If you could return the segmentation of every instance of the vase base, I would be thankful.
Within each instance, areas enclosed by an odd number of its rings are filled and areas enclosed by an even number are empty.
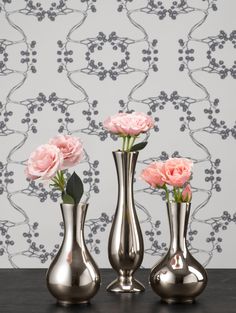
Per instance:
[[[161,301],[168,304],[174,304],[181,303],[179,304],[183,303],[182,304],[186,303],[187,304],[191,304],[195,302],[195,299],[193,298],[162,298]]]
[[[128,282],[124,282],[119,279],[117,279],[112,282],[107,286],[106,290],[110,292],[119,293],[134,293],[143,292],[145,289],[145,287],[137,280],[133,278],[132,279],[132,280]]]
[[[75,305],[84,304],[88,304],[89,302],[88,300],[82,301],[74,301],[76,302],[70,301],[59,301],[58,299],[57,303],[62,306],[68,306]]]

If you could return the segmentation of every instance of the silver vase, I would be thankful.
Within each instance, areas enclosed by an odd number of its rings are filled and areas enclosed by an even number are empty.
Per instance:
[[[173,203],[167,203],[168,215],[170,227],[170,247],[168,252],[164,258],[151,270],[150,279],[150,283],[152,288],[161,298],[164,302],[171,303],[192,303],[199,294],[203,291],[207,284],[207,273],[203,267],[190,253],[187,247],[186,238],[191,203],[177,203],[171,202]]]
[[[130,293],[144,291],[145,289],[143,285],[133,277],[134,272],[139,268],[142,262],[144,252],[143,239],[135,208],[133,196],[133,180],[135,168],[138,156],[138,152],[127,152],[115,151],[113,155],[116,167],[118,179],[118,199],[116,211],[110,233],[108,247],[108,252],[110,264],[118,274],[118,278],[109,285],[106,290],[119,293]]]
[[[46,275],[48,288],[51,293],[57,300],[60,304],[65,305],[81,303],[87,303],[97,292],[100,286],[100,275],[98,267],[92,258],[85,244],[84,237],[84,226],[88,205],[81,203],[77,205],[67,204],[61,204],[62,215],[64,222],[64,238],[62,244],[58,253],[51,264]]]

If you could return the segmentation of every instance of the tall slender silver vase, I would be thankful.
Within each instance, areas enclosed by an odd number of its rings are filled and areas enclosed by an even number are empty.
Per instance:
[[[187,247],[186,238],[191,203],[178,203],[170,202],[172,203],[167,203],[168,215],[170,227],[170,247],[166,256],[151,270],[150,279],[150,283],[153,290],[161,297],[164,302],[171,303],[192,303],[199,294],[203,291],[207,284],[207,273],[203,267],[190,253]]]
[[[113,268],[118,274],[118,278],[109,285],[108,285],[107,290],[112,292],[123,293],[125,292],[130,293],[144,291],[145,289],[143,285],[133,277],[134,272],[139,268],[142,262],[144,252],[143,239],[135,208],[133,196],[133,180],[135,168],[138,156],[138,152],[128,152],[114,151],[113,155],[116,167],[118,179],[118,199],[117,206],[109,238],[108,250],[109,260]]]
[[[98,267],[92,258],[85,244],[84,237],[84,226],[88,205],[81,203],[77,205],[67,204],[61,204],[62,216],[63,216],[65,232],[64,233],[64,238],[60,250],[50,266],[46,274],[48,288],[51,293],[57,300],[60,304],[65,305],[81,303],[87,303],[97,292],[100,286],[100,275]]]

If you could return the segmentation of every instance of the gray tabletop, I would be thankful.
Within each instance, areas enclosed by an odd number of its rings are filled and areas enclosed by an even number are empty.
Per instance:
[[[51,296],[47,290],[45,282],[45,270],[41,269],[0,269],[0,312],[3,313],[63,313],[75,312],[92,313],[130,313],[173,313],[171,312],[180,313],[236,313],[236,270],[226,269],[208,270],[209,282],[207,287],[203,294],[198,297],[197,301],[193,304],[175,304],[169,305],[161,303],[159,297],[153,293],[147,282],[149,270],[141,270],[137,273],[137,277],[145,284],[147,290],[143,293],[134,295],[128,294],[113,294],[106,292],[105,287],[115,276],[113,270],[102,270],[102,285],[97,295],[92,299],[90,304],[68,307],[62,307],[56,304],[55,299]]]

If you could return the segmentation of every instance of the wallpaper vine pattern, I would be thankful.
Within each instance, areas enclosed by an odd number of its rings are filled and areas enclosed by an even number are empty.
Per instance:
[[[86,151],[84,162],[76,169],[83,178],[86,190],[85,199],[89,201],[90,208],[86,224],[86,243],[101,267],[109,267],[107,255],[107,241],[116,203],[116,175],[111,153],[119,144],[116,137],[109,135],[101,126],[105,117],[118,111],[144,111],[155,119],[155,127],[147,136],[149,143],[145,151],[140,153],[135,180],[135,201],[143,232],[146,250],[143,267],[151,267],[168,249],[168,226],[163,193],[148,187],[137,178],[142,168],[154,160],[164,160],[170,157],[189,157],[194,161],[195,169],[193,182],[194,200],[188,234],[189,249],[207,267],[234,267],[236,263],[230,245],[236,225],[236,210],[232,195],[235,190],[235,149],[236,129],[234,97],[236,78],[236,27],[233,13],[236,9],[235,0],[164,0],[57,0],[53,2],[44,0],[0,0],[0,132],[1,136],[0,173],[0,267],[47,267],[59,249],[63,233],[63,227],[59,207],[59,194],[42,181],[26,181],[24,170],[28,155],[35,147],[57,133],[80,135],[84,143]]]

